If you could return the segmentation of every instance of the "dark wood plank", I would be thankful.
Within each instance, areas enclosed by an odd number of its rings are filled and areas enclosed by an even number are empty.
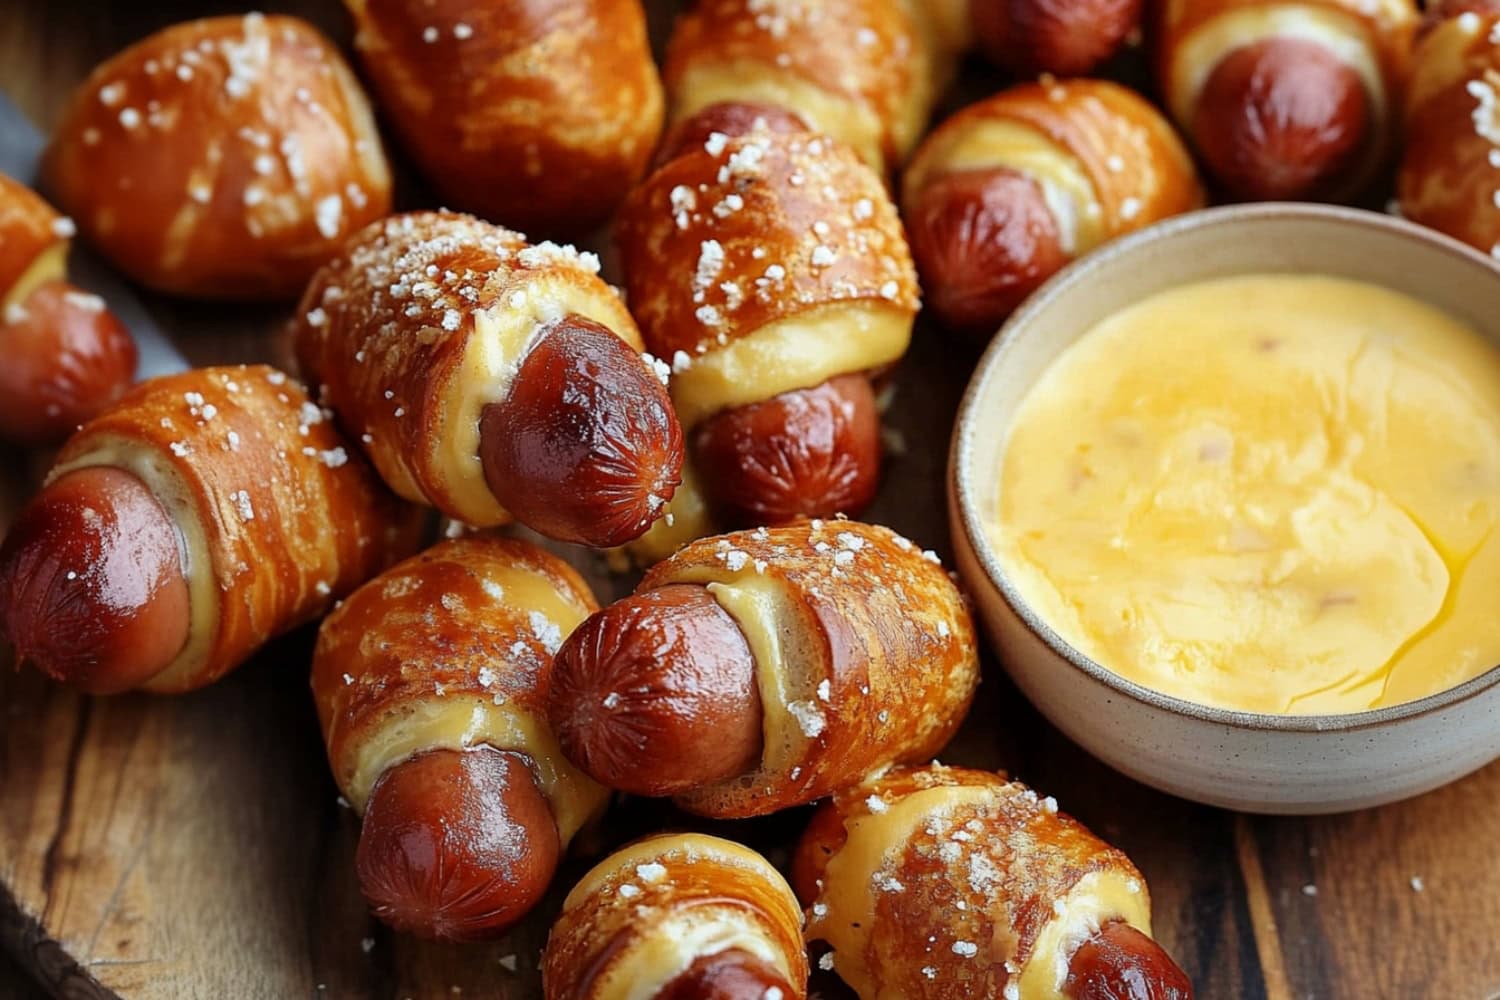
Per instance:
[[[279,641],[238,674],[213,689],[180,699],[82,700],[29,675],[0,671],[0,941],[61,996],[536,997],[536,957],[565,890],[598,852],[650,828],[693,826],[740,838],[782,862],[806,811],[746,823],[704,824],[652,802],[623,802],[580,844],[537,914],[505,939],[485,946],[439,947],[395,936],[368,918],[352,876],[357,820],[337,803],[306,694],[307,630]],[[1493,832],[1500,827],[1500,766],[1412,802],[1348,816],[1307,820],[1236,816],[1173,799],[1120,777],[1075,748],[1034,713],[991,659],[973,716],[946,757],[954,762],[1003,768],[1057,796],[1069,810],[1129,852],[1151,882],[1158,935],[1192,975],[1203,998],[1479,997],[1500,995],[1500,872]],[[70,86],[101,57],[149,31],[191,15],[244,9],[241,4],[214,0],[189,4],[10,4],[0,8],[0,86],[39,123],[53,120]],[[891,414],[900,448],[872,515],[947,554],[942,472],[956,400],[978,351],[952,345],[924,328],[899,378]],[[283,309],[220,309],[152,299],[152,309],[195,362],[284,359],[277,333]],[[45,458],[0,452],[0,513],[11,511],[45,465]],[[348,26],[335,0],[264,5],[303,13],[343,40]],[[575,554],[606,597],[627,584],[604,576],[593,558]],[[0,1000],[32,1000],[34,989],[6,984],[7,967],[0,963]],[[850,995],[829,975],[813,984],[826,999]],[[970,73],[966,93],[981,93],[995,81]],[[659,37],[670,22],[663,8],[652,22]]]

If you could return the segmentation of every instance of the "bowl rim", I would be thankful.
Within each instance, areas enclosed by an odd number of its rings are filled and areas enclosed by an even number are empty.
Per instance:
[[[1439,232],[1396,217],[1361,209],[1309,203],[1274,202],[1216,207],[1177,216],[1115,240],[1073,262],[1048,281],[1008,318],[983,352],[960,401],[950,445],[949,487],[964,539],[991,586],[1027,629],[1076,670],[1122,695],[1160,710],[1213,724],[1245,730],[1311,733],[1359,731],[1447,709],[1500,684],[1500,664],[1458,685],[1409,702],[1355,712],[1328,714],[1277,714],[1230,709],[1187,700],[1152,689],[1117,674],[1071,646],[1038,615],[1013,587],[984,529],[975,497],[974,442],[982,413],[980,404],[999,364],[1015,334],[1101,268],[1148,245],[1207,228],[1220,228],[1250,220],[1274,220],[1367,229],[1419,243],[1492,273],[1500,289],[1500,265],[1473,248]]]

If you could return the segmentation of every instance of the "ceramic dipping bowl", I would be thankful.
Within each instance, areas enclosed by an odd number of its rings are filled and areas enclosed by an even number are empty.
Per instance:
[[[961,405],[949,462],[949,512],[957,563],[1003,666],[1034,705],[1072,740],[1119,771],[1167,792],[1203,803],[1245,811],[1290,814],[1337,812],[1395,801],[1444,784],[1500,758],[1500,666],[1449,690],[1406,704],[1340,715],[1271,715],[1227,710],[1174,698],[1126,680],[1071,647],[1029,608],[1009,579],[983,525],[997,510],[999,468],[1015,411],[1041,373],[1078,337],[1120,309],[1167,288],[1207,279],[1268,272],[1323,274],[1374,283],[1438,306],[1500,344],[1500,263],[1427,229],[1374,213],[1315,205],[1268,204],[1225,208],[1184,215],[1110,244],[1067,268],[1030,299],[1007,323],[982,358]]]

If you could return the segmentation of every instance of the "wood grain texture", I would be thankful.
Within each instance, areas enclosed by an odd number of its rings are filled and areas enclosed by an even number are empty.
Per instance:
[[[651,828],[691,827],[744,840],[783,865],[806,811],[739,823],[703,823],[654,802],[622,802],[599,829],[582,836],[549,898],[532,918],[500,942],[483,946],[441,947],[393,935],[368,918],[352,873],[357,820],[337,803],[306,688],[311,632],[305,630],[275,643],[247,667],[213,688],[182,698],[81,699],[27,673],[0,670],[0,945],[56,996],[448,998],[462,996],[521,1000],[540,996],[535,962],[553,912],[593,854]],[[1194,979],[1203,1000],[1310,998],[1491,998],[1500,994],[1500,765],[1406,804],[1310,821],[1239,816],[1173,799],[1121,778],[1068,743],[1031,710],[990,659],[971,720],[944,757],[954,763],[1010,769],[1127,851],[1152,884],[1157,934]],[[97,5],[59,0],[49,4],[0,4],[0,87],[40,124],[51,123],[72,83],[100,58],[150,31],[188,16],[243,9],[226,2]],[[873,518],[946,553],[942,470],[957,400],[976,355],[922,329],[900,376],[892,416],[905,452],[892,459]],[[285,311],[184,305],[147,300],[195,363],[284,359],[278,330]],[[45,457],[0,450],[0,513],[11,514],[45,467]],[[345,42],[348,28],[335,1],[269,4],[306,15]],[[39,990],[0,962],[0,1000],[34,1000]],[[573,553],[604,598],[623,592],[630,581],[605,577],[595,558]],[[826,1000],[850,996],[829,974],[817,973],[813,989]],[[406,182],[403,204],[423,204],[419,186]],[[971,72],[970,93],[981,93],[995,81]],[[656,8],[652,24],[660,38],[669,13]]]

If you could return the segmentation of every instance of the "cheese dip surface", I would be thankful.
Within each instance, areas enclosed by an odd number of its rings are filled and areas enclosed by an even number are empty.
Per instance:
[[[1151,689],[1203,704],[1264,713],[1317,714],[1357,711],[1410,701],[1450,688],[1500,663],[1500,352],[1472,328],[1417,300],[1370,284],[1319,276],[1253,275],[1191,284],[1154,295],[1100,323],[1063,352],[1021,403],[1001,462],[998,518],[990,529],[1006,572],[1024,600],[1068,643],[1110,670]]]

